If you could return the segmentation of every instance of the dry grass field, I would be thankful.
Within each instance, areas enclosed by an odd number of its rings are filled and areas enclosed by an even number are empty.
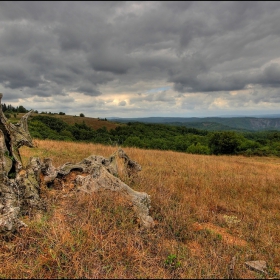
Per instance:
[[[7,278],[279,278],[280,254],[280,159],[234,156],[208,156],[179,153],[169,151],[143,150],[135,148],[125,148],[125,152],[134,160],[142,165],[142,171],[132,180],[123,176],[122,179],[135,190],[146,192],[151,195],[152,205],[150,214],[156,222],[155,228],[148,230],[141,228],[129,202],[117,194],[104,191],[91,194],[71,192],[67,186],[62,189],[42,189],[42,195],[47,202],[48,212],[38,214],[31,212],[30,215],[22,218],[28,226],[10,240],[2,239],[0,247],[0,278]],[[92,154],[108,156],[115,151],[116,147],[91,144],[35,140],[36,148],[20,148],[25,165],[30,156],[51,157],[56,167],[66,162],[77,162]],[[265,260],[268,266],[266,275],[246,269],[244,261]],[[234,257],[236,260],[233,272],[228,271]]]

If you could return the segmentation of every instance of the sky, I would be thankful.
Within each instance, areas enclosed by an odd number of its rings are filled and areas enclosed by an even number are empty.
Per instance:
[[[199,117],[233,115],[279,114],[280,104],[280,2],[255,1],[249,2],[74,2],[26,2],[0,1],[0,91],[3,95],[2,103],[47,112],[64,112],[70,115],[78,115],[82,113],[89,117],[150,117],[154,116],[177,117]]]

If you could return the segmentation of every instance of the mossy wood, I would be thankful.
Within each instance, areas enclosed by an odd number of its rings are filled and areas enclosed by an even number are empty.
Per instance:
[[[121,159],[129,176],[132,174],[141,170],[141,166],[137,163],[129,158],[122,149],[117,150],[113,155],[108,158],[100,156],[93,155],[75,164],[67,163],[56,169],[52,164],[51,159],[43,159],[32,157],[27,167],[23,167],[19,151],[19,148],[24,145],[29,147],[33,147],[32,139],[28,130],[27,120],[32,112],[32,110],[22,117],[19,123],[15,124],[10,123],[3,113],[1,104],[2,94],[0,94],[0,233],[6,235],[15,232],[21,227],[26,225],[20,221],[20,216],[25,215],[32,209],[36,209],[46,211],[45,203],[40,196],[40,185],[45,184],[51,188],[54,183],[62,183],[65,176],[75,171],[79,171],[80,175],[76,175],[74,182],[75,190],[89,193],[103,190],[117,191],[130,198],[137,214],[143,226],[148,228],[154,225],[153,219],[149,215],[150,202],[150,197],[147,193],[135,191],[118,178],[118,169],[117,158]]]

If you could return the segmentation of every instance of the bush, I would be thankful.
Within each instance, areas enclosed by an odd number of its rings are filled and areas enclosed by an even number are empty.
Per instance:
[[[49,139],[58,140],[60,135],[55,131],[50,128],[45,124],[40,121],[36,120],[33,119],[33,120],[29,122],[29,131],[31,135],[33,138],[44,139]]]
[[[63,121],[57,118],[48,116],[34,116],[32,120],[33,121],[39,121],[42,123],[43,123],[52,130],[53,130],[59,133],[60,132],[64,130],[68,129],[68,124]]]
[[[86,116],[82,113],[80,113],[80,117],[84,117]]]
[[[241,143],[238,148],[239,151],[248,151],[252,150],[250,151],[257,149],[261,147],[260,143],[257,142],[252,140],[244,139]]]
[[[224,132],[216,132],[211,135],[209,143],[211,149],[214,154],[232,154],[236,153],[237,149],[239,146],[241,142],[238,136],[235,132],[228,131]]]
[[[20,113],[25,113],[28,111],[21,105],[19,106],[17,111]]]
[[[64,131],[61,131],[60,135],[68,139],[69,140],[75,140],[75,139],[70,131],[66,130],[62,130]]]
[[[140,138],[136,136],[129,136],[124,142],[124,146],[133,147],[142,147],[143,145],[143,144]]]
[[[197,144],[193,144],[188,147],[186,151],[187,153],[198,154],[210,154],[210,150],[208,146],[202,145],[198,142]]]

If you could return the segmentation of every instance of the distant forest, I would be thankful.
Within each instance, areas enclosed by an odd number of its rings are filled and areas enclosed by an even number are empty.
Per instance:
[[[227,131],[209,131],[164,124],[148,124],[133,122],[108,130],[105,126],[96,130],[88,126],[83,122],[79,124],[70,125],[60,119],[50,116],[37,115],[30,118],[29,123],[29,129],[31,134],[34,138],[45,139],[50,139],[68,141],[82,141],[127,147],[135,147],[149,149],[169,150],[197,154],[214,154],[218,155],[225,154],[240,154],[248,156],[256,155],[261,156],[269,156],[271,155],[280,156],[280,131],[241,132]]]
[[[240,154],[248,156],[258,155],[259,156],[280,156],[280,131],[251,131],[247,132],[243,131],[210,131],[193,128],[188,128],[182,125],[158,124],[135,122],[129,122],[125,125],[121,125],[113,129],[108,130],[106,126],[96,130],[85,124],[85,122],[78,124],[71,125],[56,117],[43,115],[38,114],[29,118],[28,122],[30,134],[33,138],[44,139],[49,139],[65,141],[79,141],[126,147],[135,147],[149,149],[169,150],[197,154],[215,155],[230,154]],[[2,108],[4,113],[9,118],[9,114],[25,113],[28,111],[23,106],[15,107],[3,103]],[[65,114],[61,112],[58,114]]]

